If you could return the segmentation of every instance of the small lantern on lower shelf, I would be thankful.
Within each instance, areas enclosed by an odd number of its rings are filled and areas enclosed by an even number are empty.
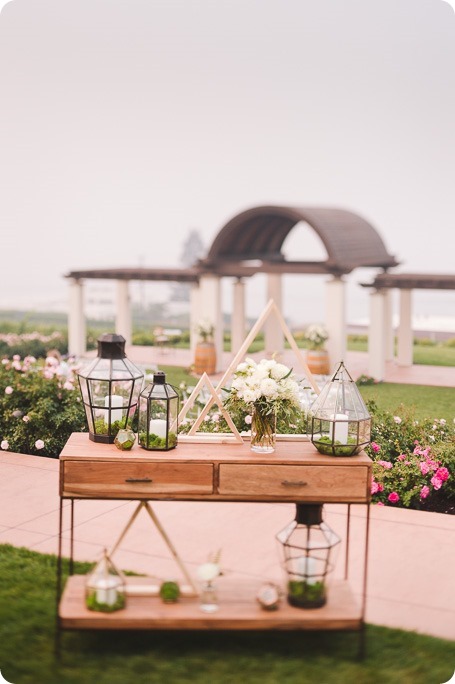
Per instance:
[[[176,389],[165,381],[165,372],[157,371],[153,376],[153,382],[146,386],[140,395],[139,404],[139,445],[148,450],[169,450],[177,447],[178,416],[179,408],[179,397]]]
[[[89,430],[89,437],[92,441],[113,444],[119,429],[130,427],[136,411],[139,395],[142,388],[144,375],[135,365],[126,358],[125,349],[125,340],[123,336],[114,334],[102,334],[98,340],[98,354],[96,359],[78,373],[78,378],[87,419]]]
[[[355,383],[342,362],[341,362],[333,377],[325,384],[311,408],[312,419],[311,426],[311,441],[319,452],[326,455],[341,456],[351,456],[358,453],[369,444],[371,437],[371,417],[358,389]]]
[[[101,612],[113,612],[124,608],[126,603],[125,592],[125,579],[122,572],[116,568],[105,549],[102,557],[90,574],[87,576],[85,592],[86,600],[86,605],[89,610]]]
[[[341,540],[338,536],[322,519],[322,512],[323,504],[296,504],[296,518],[275,536],[281,546],[283,566],[287,576],[287,595],[288,603],[294,606],[302,608],[317,608],[326,604],[327,594],[328,574],[332,571],[335,563],[335,549]]]

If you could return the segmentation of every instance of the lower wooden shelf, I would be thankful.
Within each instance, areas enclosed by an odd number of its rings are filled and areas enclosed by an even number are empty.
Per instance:
[[[183,598],[174,604],[164,604],[158,597],[128,595],[126,609],[107,614],[90,611],[85,607],[84,596],[85,576],[75,575],[68,578],[59,607],[60,626],[66,629],[161,630],[360,630],[362,625],[361,611],[347,582],[334,582],[330,584],[327,605],[316,609],[301,609],[290,606],[284,597],[277,611],[264,611],[254,598],[260,583],[253,581],[233,581],[226,577],[221,577],[217,583],[219,610],[211,615],[200,611],[198,598]],[[128,578],[128,583],[144,584],[144,577]]]

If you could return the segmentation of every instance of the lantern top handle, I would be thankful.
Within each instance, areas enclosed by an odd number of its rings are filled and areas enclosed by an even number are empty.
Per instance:
[[[98,343],[98,357],[106,359],[121,359],[126,357],[125,346],[126,341],[124,336],[113,333],[105,333],[100,336],[97,341]]]
[[[352,377],[346,367],[343,361],[341,361],[334,374],[332,377],[331,381],[338,380],[340,379],[340,375],[342,380],[345,379],[345,374],[349,380],[349,381],[354,382],[353,378]]]

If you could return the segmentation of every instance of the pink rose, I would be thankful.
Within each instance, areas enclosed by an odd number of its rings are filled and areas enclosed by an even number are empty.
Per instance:
[[[395,492],[393,492],[388,495],[388,499],[391,503],[395,503],[399,501],[400,500],[400,496]]]
[[[422,487],[420,493],[420,497],[421,499],[425,499],[428,495],[430,491],[429,487],[425,485],[425,486]]]
[[[443,481],[434,475],[431,479],[431,483],[433,486],[435,490],[439,490],[441,487],[443,483]]]
[[[379,460],[378,463],[380,465],[386,469],[391,469],[393,466],[394,465],[390,462],[382,460]]]
[[[373,442],[372,441],[371,446],[372,450],[376,453],[378,453],[381,449],[381,448],[377,443]]]
[[[430,470],[429,466],[427,462],[420,462],[419,465],[420,470],[422,475],[426,475],[429,471]]]
[[[7,440],[2,440],[0,446],[1,449],[4,450],[8,450],[9,448],[9,444]]]
[[[402,419],[398,416],[394,416],[394,421],[396,424],[400,424],[402,421]]]
[[[449,473],[448,469],[444,467],[439,467],[435,474],[435,477],[439,479],[443,482],[445,482],[449,477]]]
[[[45,445],[43,440],[37,440],[35,443],[35,448],[38,450],[43,449]]]
[[[383,502],[379,501],[377,503],[378,506],[384,506],[385,504]]]
[[[371,494],[376,494],[379,490],[379,486],[377,482],[373,480],[371,484]]]
[[[9,395],[12,394],[14,390],[13,389],[11,386],[7,386],[5,389],[5,394]]]

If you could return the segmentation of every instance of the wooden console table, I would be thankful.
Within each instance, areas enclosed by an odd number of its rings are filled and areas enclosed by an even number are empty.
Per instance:
[[[90,441],[87,433],[72,433],[60,456],[60,501],[57,603],[57,635],[63,629],[221,629],[360,630],[360,654],[364,650],[364,632],[371,469],[372,463],[365,453],[352,457],[331,457],[320,455],[310,442],[279,442],[273,455],[257,455],[250,451],[249,444],[209,444],[185,443],[168,452],[147,451],[137,446],[128,452],[119,451],[114,445],[101,444]],[[84,576],[73,575],[74,515],[74,501],[80,499],[135,500],[148,507],[150,501],[183,501],[343,503],[348,505],[346,532],[345,580],[331,583],[326,606],[315,609],[301,609],[293,607],[282,601],[277,611],[269,612],[262,610],[255,599],[258,582],[230,585],[226,577],[219,584],[220,608],[213,615],[200,612],[198,598],[184,598],[175,604],[165,606],[158,597],[129,595],[126,608],[111,614],[93,612],[84,607]],[[350,504],[366,504],[363,573],[360,604],[355,600],[347,582],[349,552]],[[70,500],[70,575],[62,593],[62,531],[65,500]],[[136,583],[139,578],[130,578],[127,582]],[[279,530],[271,530],[273,536]]]

